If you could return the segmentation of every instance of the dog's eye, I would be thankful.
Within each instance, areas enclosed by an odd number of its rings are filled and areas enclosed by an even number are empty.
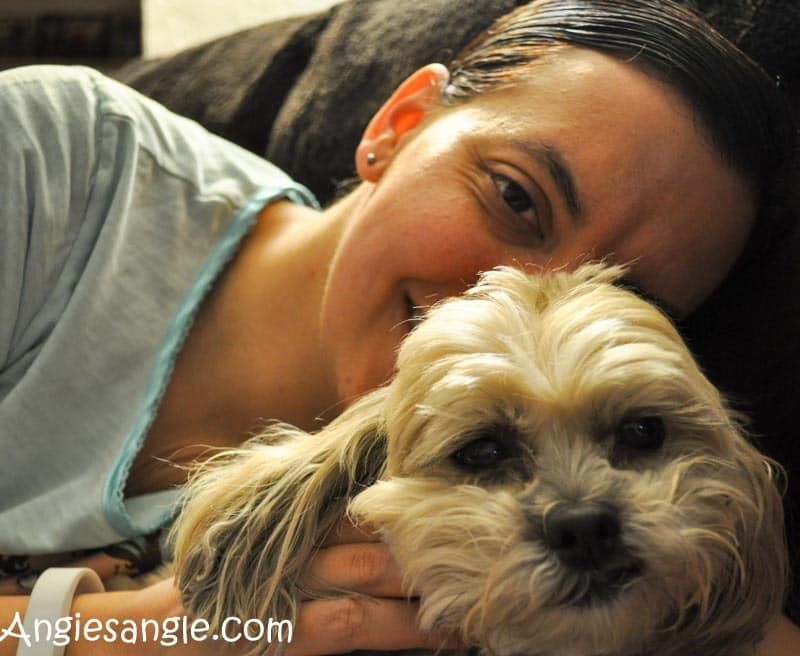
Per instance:
[[[665,429],[663,420],[656,416],[645,416],[624,420],[617,429],[617,436],[618,444],[631,450],[644,451],[655,451],[663,444],[665,437]]]
[[[456,463],[466,468],[473,469],[479,469],[493,467],[507,457],[507,453],[506,449],[501,442],[490,437],[481,437],[467,444],[454,453],[453,457]]]

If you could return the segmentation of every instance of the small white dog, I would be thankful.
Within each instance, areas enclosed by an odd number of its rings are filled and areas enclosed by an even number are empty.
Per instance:
[[[403,343],[392,384],[363,398],[313,437],[289,426],[276,426],[238,451],[212,459],[190,483],[176,538],[178,583],[189,611],[216,624],[228,616],[293,619],[301,596],[326,592],[310,589],[302,577],[315,550],[345,511],[377,527],[403,571],[408,586],[421,595],[420,626],[457,633],[465,641],[497,656],[710,655],[751,654],[767,621],[781,612],[787,573],[781,499],[774,480],[777,468],[746,441],[736,418],[700,370],[670,321],[654,307],[616,284],[623,270],[588,264],[577,271],[529,276],[510,268],[489,272],[466,296],[439,303]]]

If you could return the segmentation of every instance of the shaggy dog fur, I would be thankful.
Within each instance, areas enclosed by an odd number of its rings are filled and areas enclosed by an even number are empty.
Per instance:
[[[176,533],[177,579],[189,611],[217,625],[226,616],[294,619],[301,597],[331,593],[311,586],[303,575],[314,552],[344,512],[377,527],[403,571],[407,584],[421,596],[420,626],[451,632],[497,656],[702,655],[750,654],[766,623],[781,611],[786,581],[786,559],[780,494],[775,484],[776,467],[745,440],[739,421],[699,369],[671,322],[659,310],[616,284],[623,271],[588,264],[577,271],[530,276],[508,268],[489,272],[466,296],[439,303],[402,344],[395,378],[389,385],[362,398],[318,434],[309,435],[286,425],[274,426],[241,449],[212,458],[191,481]]]

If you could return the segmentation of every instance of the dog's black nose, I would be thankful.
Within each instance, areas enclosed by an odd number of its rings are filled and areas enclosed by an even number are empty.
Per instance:
[[[601,570],[605,568],[622,549],[620,537],[621,527],[618,511],[610,504],[599,502],[588,502],[576,504],[561,504],[547,514],[544,523],[544,535],[547,546],[554,551],[565,564],[576,568]]]

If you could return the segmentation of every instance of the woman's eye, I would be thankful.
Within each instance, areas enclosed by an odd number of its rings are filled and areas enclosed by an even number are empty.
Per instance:
[[[534,209],[534,205],[530,197],[520,185],[506,177],[495,173],[493,177],[503,199],[508,206],[515,212],[522,213]]]
[[[492,179],[504,204],[514,213],[523,217],[525,230],[530,233],[532,232],[537,239],[542,241],[545,237],[538,214],[536,205],[531,197],[525,189],[513,180],[503,175],[494,173]]]

